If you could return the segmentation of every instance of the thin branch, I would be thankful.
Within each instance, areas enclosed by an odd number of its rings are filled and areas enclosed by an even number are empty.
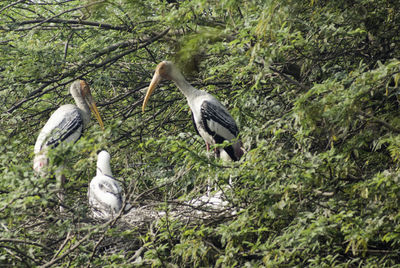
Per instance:
[[[26,240],[22,240],[9,238],[7,239],[0,239],[0,243],[12,243],[27,244],[40,247],[45,249],[49,251],[51,251],[51,249],[47,247],[46,246],[36,242]]]
[[[30,256],[24,252],[15,247],[6,246],[2,246],[6,249],[8,249],[7,252],[11,255],[18,259],[19,261],[24,263],[25,265],[25,267],[30,267],[30,265],[27,260],[31,260],[32,261],[36,264],[40,263],[35,259]],[[11,250],[15,251],[17,253],[13,253]],[[15,254],[18,254],[22,256],[23,257],[21,257]]]
[[[67,235],[64,241],[61,245],[56,253],[56,255],[55,253],[52,259],[53,261],[56,258],[65,247],[70,240],[71,235],[71,231],[68,231]]]
[[[69,36],[65,44],[64,49],[64,54],[63,59],[65,62],[68,54],[68,50],[70,41],[73,36],[74,32],[72,32]]]
[[[142,253],[146,248],[143,246],[139,248],[132,257],[128,259],[127,263],[131,263],[135,262],[138,257],[140,257],[140,256]]]
[[[45,23],[49,22],[49,21],[58,17],[66,13],[67,13],[78,10],[85,8],[101,3],[105,2],[105,0],[101,0],[99,1],[93,2],[89,4],[75,8],[70,9],[62,12],[53,16],[48,19],[46,19],[36,24],[31,27],[30,27],[26,30],[30,30],[35,28]]]
[[[107,60],[99,64],[97,64],[93,65],[97,68],[103,67],[104,66],[110,63],[112,63],[125,56],[133,52],[146,47],[152,43],[159,39],[166,34],[167,34],[170,28],[168,28],[161,33],[149,39],[142,44],[137,47],[131,49],[126,51]]]
[[[21,28],[13,29],[13,31],[26,31],[30,30],[35,27],[36,27],[45,23],[65,24],[72,25],[79,25],[92,26],[100,28],[107,30],[111,30],[124,31],[131,32],[133,28],[129,28],[125,26],[117,26],[105,23],[97,22],[82,20],[72,20],[55,18],[52,18],[48,19],[39,19],[22,21],[17,23],[18,26],[33,24],[38,24],[27,28]],[[1,26],[0,29],[6,30],[8,28],[5,26]]]
[[[89,63],[94,60],[103,55],[119,48],[122,46],[128,46],[128,44],[132,44],[132,40],[130,40],[114,44],[86,60],[79,62],[75,67],[68,71],[61,74],[59,78],[57,78],[50,82],[46,82],[36,90],[32,92],[25,98],[15,103],[12,107],[7,110],[7,113],[11,113],[18,108],[28,101],[45,94],[59,87],[70,83],[76,79],[80,78],[88,73],[93,71],[110,63],[112,63],[126,55],[133,52],[137,50],[145,47],[156,41],[169,32],[169,27],[161,33],[153,37],[148,39],[145,43],[107,60],[100,64],[91,64],[95,67],[83,73],[82,72],[79,76],[73,75],[77,72],[82,69],[82,67],[90,65]],[[51,84],[56,83],[70,76],[74,77],[63,83],[54,86],[44,91],[44,89]]]
[[[76,243],[69,249],[65,251],[62,255],[56,258],[54,258],[50,261],[39,267],[41,267],[46,268],[44,267],[49,267],[61,260],[67,256],[77,248],[85,241],[88,240],[93,233],[89,232],[88,234]]]
[[[0,10],[0,14],[6,9],[13,6],[17,5],[17,4],[25,2],[27,0],[21,0],[10,4],[6,6],[1,9]]]

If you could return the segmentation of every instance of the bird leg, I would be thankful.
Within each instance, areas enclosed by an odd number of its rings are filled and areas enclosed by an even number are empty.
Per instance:
[[[209,196],[210,194],[211,189],[210,188],[211,179],[209,178],[208,177],[207,188],[206,195]],[[206,146],[207,152],[209,152],[210,148],[210,144],[207,142],[206,141]],[[209,156],[210,157],[208,153],[207,153],[207,157],[209,160]],[[208,163],[209,169],[210,167],[210,163]]]
[[[65,175],[64,174],[60,174],[61,170],[59,170],[55,171],[59,174],[56,175],[56,183],[57,193],[57,197],[60,203],[60,208],[59,208],[61,213],[64,212],[64,208],[65,209],[63,205],[65,199],[64,190],[64,186],[66,179]]]

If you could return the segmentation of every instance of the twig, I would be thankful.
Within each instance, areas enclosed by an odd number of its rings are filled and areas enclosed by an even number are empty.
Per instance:
[[[145,249],[145,247],[143,246],[139,248],[132,257],[127,260],[127,263],[132,263],[132,262],[136,261],[137,258],[140,257],[140,256]]]
[[[166,34],[167,34],[170,29],[171,28],[168,28],[159,34],[149,39],[142,44],[138,46],[128,50],[120,54],[108,59],[103,62],[99,64],[97,64],[93,65],[97,68],[103,67],[104,66],[110,63],[112,63],[125,56],[133,52],[146,47],[152,43],[159,39]]]
[[[0,8],[0,13],[1,13],[6,9],[13,6],[26,1],[27,0],[21,0],[10,4],[6,6],[1,9]]]
[[[57,257],[67,244],[67,243],[70,239],[70,237],[71,231],[68,231],[67,235],[64,241],[61,245],[56,253],[56,255],[55,253],[52,259],[53,260]]]
[[[101,56],[125,45],[128,46],[127,43],[132,44],[130,40],[118,43],[111,46],[84,61],[82,61],[76,66],[70,70],[64,73],[59,77],[50,82],[46,82],[40,87],[36,90],[32,92],[25,98],[15,103],[12,107],[7,110],[7,113],[11,113],[22,105],[28,101],[45,94],[59,87],[59,86],[68,84],[77,79],[91,72],[96,69],[101,67],[109,63],[117,60],[126,55],[151,44],[159,39],[169,32],[169,27],[161,33],[153,37],[148,39],[145,43],[135,48],[128,51],[130,53],[123,53],[116,56],[102,63],[97,65],[93,64],[94,68],[77,76],[75,76],[67,81],[44,91],[43,90],[51,84],[58,82],[74,74],[79,70],[86,65],[89,65],[89,62],[92,61]]]
[[[64,11],[55,15],[54,16],[47,19],[43,20],[35,25],[26,29],[26,30],[30,30],[35,28],[45,23],[49,22],[49,21],[58,17],[66,13],[67,13],[78,10],[86,8],[97,4],[105,2],[105,0],[101,0],[99,1],[93,2],[86,5],[85,5],[78,7],[67,10]]]
[[[88,234],[76,243],[69,249],[62,254],[62,255],[56,258],[55,258],[41,266],[39,266],[44,268],[46,267],[49,267],[61,260],[67,256],[73,251],[77,248],[85,241],[90,238],[90,236],[94,233],[88,233]]]
[[[36,264],[39,262],[30,256],[26,254],[17,248],[12,247],[8,246],[3,246],[3,248],[8,249],[10,249],[6,251],[11,255],[18,259],[20,261],[24,263],[26,265],[23,267],[30,267],[30,265],[27,260],[31,260],[32,261]],[[22,257],[22,258],[11,251],[11,250],[15,251],[18,254],[24,257]]]
[[[51,249],[47,247],[46,246],[36,242],[26,240],[22,240],[9,238],[7,239],[0,239],[0,243],[12,243],[27,244],[40,247],[49,251],[51,251]]]

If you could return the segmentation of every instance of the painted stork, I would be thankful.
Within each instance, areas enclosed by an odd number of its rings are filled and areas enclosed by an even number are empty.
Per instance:
[[[144,112],[147,103],[153,91],[162,79],[172,80],[185,96],[192,113],[192,118],[196,131],[204,140],[206,144],[207,151],[209,151],[210,145],[221,144],[226,140],[230,141],[235,139],[238,135],[239,131],[235,121],[224,106],[213,96],[205,91],[196,89],[187,82],[182,74],[176,66],[172,62],[166,61],[162,61],[156,68],[155,73],[151,81],[143,103],[142,110]],[[228,146],[222,149],[218,148],[214,151],[218,157],[229,160],[238,161],[244,153],[240,141],[236,141],[233,145]]]
[[[33,163],[33,168],[38,174],[42,176],[46,175],[46,168],[48,163],[47,152],[49,148],[56,147],[62,142],[74,142],[80,138],[85,128],[90,120],[90,112],[93,112],[102,129],[104,129],[104,125],[90,91],[88,84],[85,81],[81,80],[72,83],[69,91],[75,101],[76,105],[68,104],[60,106],[51,116],[38,135],[34,148],[35,157]],[[63,181],[65,180],[59,168],[56,172],[57,186],[60,191],[59,197],[63,202],[62,187]]]
[[[88,191],[88,195],[89,205],[91,209],[93,214],[95,218],[109,219],[118,214],[122,207],[122,200],[121,189],[117,181],[113,179],[110,164],[110,154],[104,150],[98,153],[97,168],[96,176],[91,180]]]

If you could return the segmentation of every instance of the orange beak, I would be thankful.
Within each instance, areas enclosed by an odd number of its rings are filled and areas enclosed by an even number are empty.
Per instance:
[[[162,79],[162,78],[159,74],[157,70],[156,71],[153,77],[149,86],[145,97],[143,103],[142,108],[142,112],[146,111],[145,110],[146,105],[151,95],[155,89]]]
[[[104,124],[97,108],[96,104],[92,98],[89,104],[89,107],[92,112],[95,116],[102,130],[104,131]]]

